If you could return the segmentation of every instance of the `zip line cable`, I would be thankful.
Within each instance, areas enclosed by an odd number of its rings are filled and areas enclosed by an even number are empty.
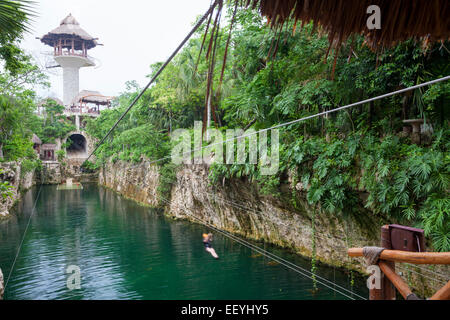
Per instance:
[[[223,198],[211,193],[206,192],[206,194],[211,196],[223,203],[231,206],[237,209],[241,209],[246,211],[251,212],[264,217],[271,218],[271,217],[264,212],[260,210],[258,210],[241,205],[236,203],[232,201],[229,201]],[[282,222],[277,223],[288,228],[291,226],[287,224]],[[324,237],[316,234],[316,237],[328,240],[332,238],[329,238]],[[363,238],[358,239],[354,238],[351,240],[363,241],[367,241],[367,239],[361,239]],[[344,247],[348,249],[348,247],[347,246],[338,246],[340,247],[344,248]]]
[[[284,123],[280,124],[264,129],[228,139],[222,142],[215,143],[196,149],[181,154],[184,155],[190,155],[194,152],[201,151],[206,148],[210,148],[217,145],[221,145],[239,139],[245,138],[260,133],[299,123],[304,121],[322,116],[326,116],[329,114],[354,107],[400,94],[424,87],[430,85],[449,80],[450,76],[446,76],[444,77],[406,88],[375,97],[322,112]],[[213,12],[220,0],[216,0],[210,7],[207,12],[203,15],[191,31],[185,38],[139,94],[102,139],[84,162],[88,161],[104,142],[111,133],[116,129],[118,125],[135,105],[147,90],[164,70],[191,37],[208,17]],[[150,165],[171,158],[171,156],[168,156],[149,162]],[[212,226],[208,226],[223,234],[226,233]],[[234,239],[244,245],[244,240],[237,238],[240,240]],[[257,246],[254,250],[264,250],[258,247]],[[272,253],[266,252],[266,256]],[[192,215],[195,219],[200,219]],[[275,260],[273,257],[267,256],[270,258]],[[229,235],[230,238],[235,236]],[[249,242],[248,245],[252,246]],[[283,259],[278,257],[276,258]]]
[[[216,0],[210,7],[206,13],[204,14],[193,28],[176,49],[170,56],[153,77],[150,81],[133,101],[130,105],[108,132],[102,139],[93,151],[84,162],[88,161],[91,157],[98,149],[102,145],[106,139],[115,129],[122,120],[134,106],[137,102],[158,77],[167,66],[173,59],[191,37],[203,23],[221,0]]]
[[[411,272],[416,274],[419,276],[424,277],[430,280],[438,282],[442,284],[445,284],[449,281],[443,281],[445,280],[438,279],[429,275],[423,274],[411,269],[403,267],[400,267],[396,265],[396,269],[399,269],[396,271],[401,271],[406,272],[404,273]]]
[[[431,270],[425,267],[423,267],[419,265],[414,265],[409,263],[405,263],[407,266],[416,268],[422,271],[429,272],[429,274],[431,274],[442,277],[442,278],[447,279],[444,281],[448,282],[446,281],[450,280],[450,274],[445,274]],[[413,270],[409,270],[414,272],[416,272]]]
[[[237,237],[230,233],[223,230],[217,228],[211,224],[202,220],[194,215],[189,213],[186,209],[183,208],[186,214],[192,217],[197,220],[202,224],[206,226],[243,245],[248,248],[257,252],[265,256],[270,259],[275,261],[284,266],[312,280],[314,279],[307,273],[312,274],[311,272],[280,257],[246,241],[241,238]],[[317,280],[315,281],[333,290],[334,289],[321,281]],[[335,291],[345,296],[350,299],[355,299],[347,295],[335,289]],[[325,278],[319,277],[320,278],[335,285],[335,284]],[[346,291],[350,291],[348,289],[342,288]],[[352,292],[350,293],[358,296],[358,295]],[[365,299],[364,297],[360,296],[361,299]]]
[[[181,153],[182,156],[191,154],[195,152],[201,151],[206,148],[210,148],[217,145],[222,145],[235,140],[244,138],[261,133],[302,122],[311,119],[326,115],[375,101],[424,87],[430,85],[445,81],[450,80],[450,75],[444,77],[406,88],[368,99],[322,112],[284,123],[280,124],[236,137],[231,138],[224,141],[201,147],[201,148]],[[86,161],[97,151],[100,146],[134,105],[148,87],[148,85],[135,100],[132,104],[105,136],[85,161]],[[148,164],[154,164],[172,158],[171,155],[152,161]],[[155,77],[161,73],[159,72]],[[150,81],[153,82],[155,78]]]
[[[259,253],[302,275],[314,281],[312,276],[312,272],[299,266],[276,255],[251,243],[228,232],[217,228],[213,225],[203,220],[188,212],[188,209],[182,208],[185,213],[198,221],[202,224],[245,246],[246,247]],[[345,288],[338,285],[327,279],[317,275],[315,275],[319,280],[316,279],[316,282],[321,284],[330,289],[350,299],[354,300],[354,298],[330,286],[331,285],[339,287],[342,290],[358,297],[365,300],[365,298]],[[168,204],[170,203],[167,199],[161,199]]]

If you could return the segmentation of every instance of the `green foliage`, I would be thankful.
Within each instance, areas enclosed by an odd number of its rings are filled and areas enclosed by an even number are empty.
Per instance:
[[[39,117],[35,116],[33,120],[31,128],[35,134],[39,136],[43,143],[55,143],[56,138],[62,139],[66,137],[69,133],[76,130],[76,126],[69,120],[63,115],[64,106],[59,105],[54,99],[48,99],[42,104],[41,108],[43,109],[43,117]]]
[[[29,159],[35,159],[36,155],[32,147],[31,137],[35,128],[40,128],[39,119],[34,113],[36,106],[35,102],[36,94],[30,87],[47,86],[46,77],[32,61],[30,56],[20,54],[20,65],[13,72],[6,70],[0,71],[0,160],[7,161],[13,161],[24,158]]]
[[[368,197],[364,206],[375,214],[381,214],[386,217],[411,221],[419,226],[423,226],[427,235],[432,238],[435,248],[441,250],[450,250],[446,238],[450,229],[450,208],[448,198],[450,171],[448,152],[449,141],[449,130],[445,135],[443,131],[437,132],[434,145],[429,148],[421,147],[403,142],[397,136],[387,136],[381,140],[372,135],[353,134],[343,139],[332,139],[329,143],[323,138],[314,137],[307,140],[299,139],[286,154],[288,163],[295,170],[311,204],[320,204],[323,209],[331,213],[357,214],[361,211],[358,207],[358,190],[368,192]]]
[[[0,182],[0,196],[4,199],[12,197],[13,195],[12,189],[14,188],[10,183],[9,181],[3,181],[3,178]],[[0,176],[3,176],[4,172],[4,169],[0,169]]]
[[[66,152],[65,149],[61,149],[61,150],[56,151],[57,160],[60,162],[62,162],[66,156]]]
[[[173,184],[176,182],[176,175],[178,167],[172,163],[166,163],[160,167],[159,174],[160,174],[158,187],[157,188],[159,199],[162,199],[160,203],[165,204],[164,201],[169,201],[168,195],[170,196]]]
[[[29,159],[23,159],[21,162],[21,177],[23,177],[28,173],[33,171],[36,169],[40,168],[42,164],[40,160],[34,159],[35,160]]]
[[[21,105],[19,101],[13,98],[0,95],[0,160],[13,161],[25,157],[30,158],[34,158],[35,154],[32,148],[31,136],[31,132],[24,127],[31,112],[31,108],[27,108]]]
[[[87,173],[91,173],[95,172],[99,169],[99,165],[90,161],[85,161],[82,166],[82,171]]]

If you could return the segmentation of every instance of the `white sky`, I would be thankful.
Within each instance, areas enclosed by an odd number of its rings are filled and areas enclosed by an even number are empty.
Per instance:
[[[45,65],[45,61],[50,59],[42,53],[53,50],[39,41],[36,37],[40,37],[59,26],[60,22],[70,13],[76,18],[82,28],[104,45],[89,50],[88,54],[100,60],[101,64],[98,68],[81,68],[80,73],[80,90],[96,90],[105,95],[114,96],[125,90],[125,81],[136,80],[143,87],[149,80],[145,77],[150,71],[149,66],[153,63],[166,60],[191,29],[196,17],[205,13],[210,4],[211,0],[129,0],[125,1],[109,0],[36,0],[36,9],[38,15],[32,24],[32,32],[26,35],[21,44],[21,48],[38,59],[41,65]],[[51,87],[48,91],[38,90],[39,96],[55,96],[62,99],[62,75],[58,76],[50,74]]]

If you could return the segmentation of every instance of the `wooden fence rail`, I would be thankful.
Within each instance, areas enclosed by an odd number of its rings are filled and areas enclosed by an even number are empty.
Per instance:
[[[416,239],[418,245],[419,251],[423,251],[423,239],[420,238],[420,230],[396,225],[381,227],[381,244],[384,249],[380,254],[377,264],[384,277],[380,278],[381,285],[377,288],[370,288],[369,294],[371,300],[395,300],[395,288],[406,300],[414,300],[418,299],[409,287],[407,283],[395,272],[395,263],[427,264],[430,265],[450,265],[450,252],[419,252],[398,250],[390,250],[393,248],[399,248],[398,241],[407,243],[406,239]],[[447,284],[437,291],[429,300],[450,300],[450,280]],[[364,257],[364,248],[350,248],[347,253],[351,257]],[[402,237],[396,236],[391,238],[390,233],[390,227],[403,232]],[[410,238],[408,232],[414,233],[414,237]]]

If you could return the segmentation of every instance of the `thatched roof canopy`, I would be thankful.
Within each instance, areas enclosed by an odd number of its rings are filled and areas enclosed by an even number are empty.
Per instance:
[[[81,41],[84,41],[87,49],[95,48],[98,44],[95,38],[90,35],[84,30],[80,26],[76,19],[70,14],[65,18],[65,19],[61,21],[60,26],[42,37],[41,42],[53,47],[55,42],[61,39],[70,38],[74,38]],[[75,44],[75,50],[82,50],[81,42]]]
[[[41,145],[42,143],[41,139],[35,134],[33,134],[32,139],[33,144]]]
[[[72,100],[72,105],[75,105],[81,102],[82,103],[92,103],[98,105],[109,105],[113,97],[103,96],[100,92],[96,91],[83,90],[79,92],[79,94]]]
[[[280,27],[291,18],[302,23],[306,23],[312,20],[315,25],[319,25],[328,33],[330,43],[337,46],[354,34],[361,34],[365,36],[368,44],[373,48],[390,47],[398,42],[411,38],[424,38],[428,40],[445,40],[450,39],[450,1],[446,0],[246,0],[248,6],[259,9],[262,15],[268,18],[272,27]],[[381,30],[368,30],[367,21],[370,16],[367,12],[368,6],[377,5],[381,10]]]

